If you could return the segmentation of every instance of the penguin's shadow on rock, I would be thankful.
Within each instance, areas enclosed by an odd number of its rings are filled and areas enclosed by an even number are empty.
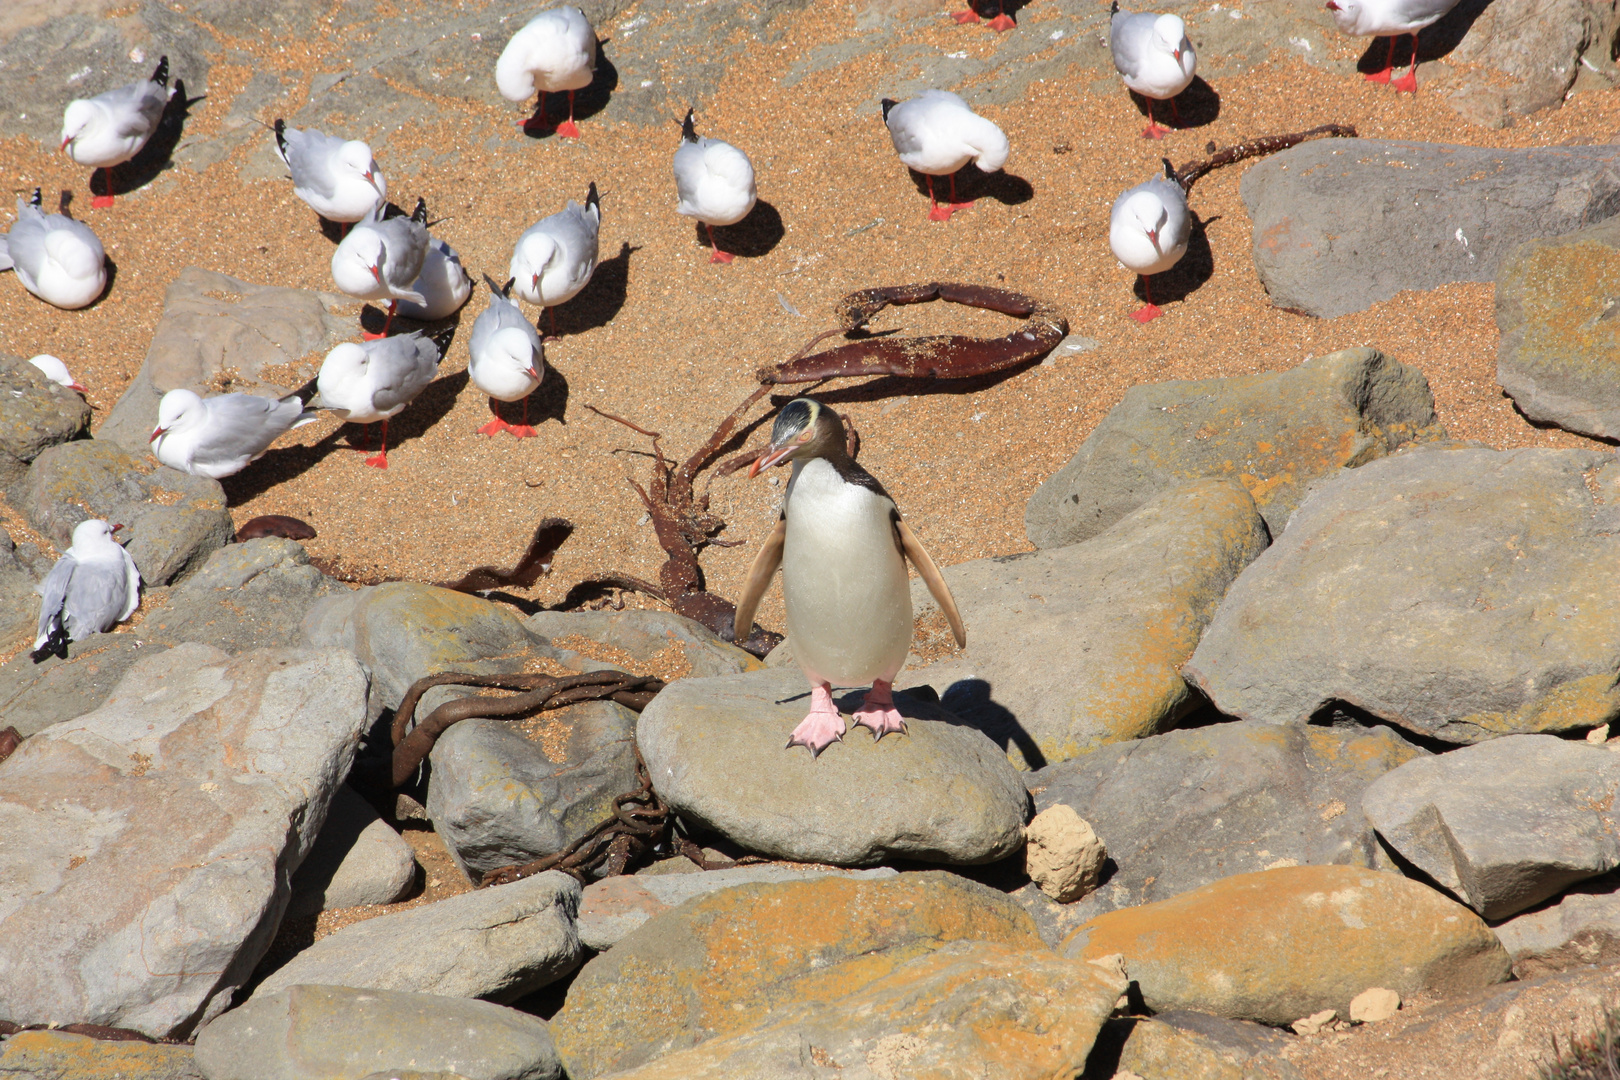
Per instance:
[[[1418,33],[1417,58],[1422,63],[1438,60],[1449,54],[1459,45],[1492,0],[1463,0],[1445,16]],[[1362,74],[1381,72],[1392,59],[1388,36],[1371,38],[1355,69]],[[1412,65],[1413,54],[1411,34],[1403,34],[1395,37],[1392,63],[1396,70]]]
[[[1191,222],[1188,246],[1185,254],[1172,269],[1151,276],[1151,299],[1154,304],[1182,301],[1208,281],[1213,276],[1213,254],[1207,235],[1207,225],[1219,220],[1220,214],[1203,221],[1195,212],[1189,211]],[[1147,285],[1139,274],[1134,287],[1135,295],[1146,302],[1149,298]]]
[[[955,174],[955,194],[959,202],[968,202],[988,197],[1008,206],[1025,203],[1034,197],[1034,189],[1025,179],[1004,170],[986,174],[970,162]],[[941,205],[949,201],[952,192],[950,176],[933,177],[933,195]],[[915,188],[920,195],[927,196],[929,192],[928,176],[915,170],[908,170]]]
[[[1008,708],[994,699],[992,684],[983,678],[958,679],[947,687],[939,700],[940,707],[964,725],[979,731],[988,737],[1005,753],[1010,746],[1016,746],[1031,771],[1038,770],[1048,763],[1034,739]],[[904,693],[917,693],[925,688],[908,688]]]
[[[181,137],[191,106],[206,99],[206,94],[188,99],[183,79],[176,78],[173,85],[174,93],[167,103],[156,130],[142,149],[135,157],[111,170],[112,190],[108,191],[108,171],[96,169],[91,177],[90,188],[94,195],[123,195],[147,185],[164,171],[173,167],[173,154]]]
[[[785,227],[777,208],[761,198],[750,213],[734,225],[714,227],[714,241],[727,253],[748,258],[762,257],[772,251],[785,235]],[[695,226],[696,237],[701,247],[711,247],[707,228],[699,221]]]
[[[620,311],[626,303],[630,256],[641,249],[621,241],[621,250],[612,258],[599,261],[589,283],[575,298],[556,309],[559,334],[575,334],[606,326]],[[544,333],[544,320],[540,325]]]
[[[608,41],[598,39],[597,45],[597,62],[591,83],[575,92],[573,117],[577,124],[598,114],[606,108],[619,84],[618,69],[605,54],[603,47]],[[523,134],[531,138],[540,139],[554,136],[558,127],[569,115],[567,92],[554,92],[540,95],[535,112],[521,127]]]
[[[1221,99],[1219,93],[1200,76],[1195,75],[1191,83],[1174,99],[1153,102],[1152,113],[1154,121],[1173,130],[1180,130],[1206,126],[1218,119],[1221,111]],[[1134,91],[1129,91],[1133,103],[1144,120],[1149,116],[1148,98]]]

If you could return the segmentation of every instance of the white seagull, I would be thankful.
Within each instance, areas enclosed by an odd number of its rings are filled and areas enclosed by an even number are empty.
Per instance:
[[[1164,159],[1165,177],[1156,177],[1121,194],[1112,205],[1109,238],[1112,251],[1127,268],[1143,276],[1147,305],[1130,316],[1144,324],[1163,313],[1151,300],[1150,276],[1172,268],[1185,255],[1190,237],[1191,218],[1184,190],[1176,181],[1169,161]]]
[[[1003,167],[1011,151],[1007,138],[996,124],[974,113],[963,99],[949,91],[931,90],[900,104],[890,99],[881,99],[883,117],[894,147],[903,164],[927,178],[931,204],[929,220],[947,221],[953,212],[972,206],[972,202],[957,202],[954,175],[971,161],[983,172],[996,172]],[[933,177],[947,175],[951,178],[951,201],[942,207],[934,196]]]
[[[485,281],[491,292],[490,305],[475,320],[469,340],[470,360],[468,370],[472,382],[490,397],[490,408],[494,418],[478,430],[479,434],[492,436],[504,430],[519,438],[531,437],[537,434],[528,423],[528,398],[542,381],[545,360],[542,341],[535,327],[529,323],[517,305],[506,296],[512,282],[503,290],[485,275]],[[496,401],[511,402],[520,399],[525,403],[522,425],[512,425],[500,417]]]
[[[82,394],[87,393],[86,388],[76,381],[63,361],[51,354],[40,354],[31,358],[28,363],[40,371],[51,381]]]
[[[175,92],[168,84],[168,57],[162,56],[151,78],[113,89],[88,99],[74,99],[65,107],[61,147],[76,163],[106,170],[106,195],[92,197],[92,206],[98,209],[114,205],[111,169],[137,155],[155,132],[168,102]]]
[[[1354,36],[1390,36],[1389,48],[1384,70],[1364,75],[1366,80],[1391,84],[1397,92],[1416,93],[1417,45],[1417,32],[1438,21],[1457,5],[1458,0],[1327,0],[1326,6],[1340,30]],[[1407,75],[1391,80],[1396,37],[1407,34],[1412,36],[1412,65]]]
[[[508,42],[497,62],[495,76],[498,90],[508,101],[521,102],[538,92],[536,115],[518,126],[527,128],[544,126],[545,94],[549,92],[568,92],[569,118],[557,126],[556,133],[561,137],[577,138],[581,135],[573,117],[575,93],[592,82],[596,63],[597,43],[594,31],[581,9],[573,6],[560,6],[543,11],[515,33]]]
[[[430,235],[421,270],[411,287],[426,299],[422,305],[408,299],[401,302],[398,309],[400,315],[421,321],[434,321],[447,318],[462,307],[472,293],[472,282],[465,270],[457,252],[447,243]]]
[[[674,156],[674,170],[679,200],[676,212],[697,219],[706,226],[712,249],[710,263],[731,263],[734,256],[721,250],[713,237],[712,227],[729,225],[740,221],[752,211],[757,201],[754,169],[748,156],[741,150],[722,140],[697,136],[690,108],[682,124],[682,138]]]
[[[388,420],[403,410],[435,377],[441,354],[433,342],[417,332],[369,341],[363,344],[341,343],[327,354],[317,378],[319,407],[337,412],[345,421],[363,424],[382,422],[381,449],[364,463],[379,468],[387,469],[386,445]]]
[[[322,217],[331,221],[348,224],[364,220],[386,204],[387,181],[367,143],[357,140],[347,141],[325,135],[319,131],[287,128],[283,119],[278,118],[273,125],[277,152],[289,169],[294,185],[294,193]]]
[[[420,198],[411,217],[383,218],[384,208],[378,207],[368,219],[356,224],[335,249],[331,261],[332,278],[342,291],[363,300],[389,300],[389,314],[382,333],[362,335],[368,340],[386,336],[400,299],[425,306],[428,298],[411,287],[423,270],[429,242],[425,201]]]
[[[1110,46],[1115,66],[1126,86],[1144,97],[1148,104],[1148,126],[1142,133],[1142,138],[1159,139],[1170,130],[1157,124],[1153,116],[1153,101],[1169,99],[1178,124],[1179,118],[1174,99],[1191,84],[1196,70],[1196,55],[1181,18],[1171,14],[1129,13],[1121,11],[1117,0],[1112,0]]]
[[[597,264],[599,251],[600,209],[597,187],[591,182],[584,206],[570,199],[564,209],[539,221],[524,232],[516,243],[510,265],[510,272],[516,293],[527,301],[551,309],[552,334],[556,334],[555,307],[574,297],[589,283]]]
[[[71,544],[38,588],[42,601],[33,655],[36,664],[50,655],[64,653],[67,642],[75,642],[107,630],[133,613],[139,602],[140,575],[129,553],[113,539],[113,532],[122,527],[98,518],[80,522],[73,530]]]
[[[271,443],[285,432],[316,420],[319,413],[306,407],[296,395],[274,398],[241,393],[204,398],[184,388],[168,391],[159,402],[158,424],[150,437],[155,456],[164,464],[190,474],[218,479],[236,474],[265,453]]]
[[[0,270],[15,269],[20,283],[30,292],[57,307],[72,310],[86,307],[101,295],[107,284],[104,250],[99,240],[89,227],[62,214],[45,215],[41,209],[41,191],[36,188],[30,201],[18,200],[18,219],[8,234],[0,238]]]

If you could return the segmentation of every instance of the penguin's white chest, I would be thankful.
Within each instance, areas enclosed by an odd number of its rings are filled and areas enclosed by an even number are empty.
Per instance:
[[[842,685],[859,685],[875,679],[891,680],[903,664],[913,633],[908,574],[894,535],[890,501],[870,489],[844,481],[828,461],[816,459],[802,467],[788,501],[782,565],[783,591],[794,654],[810,677]]]

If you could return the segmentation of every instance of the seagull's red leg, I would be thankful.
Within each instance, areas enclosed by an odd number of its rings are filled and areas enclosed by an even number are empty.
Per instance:
[[[1163,314],[1162,310],[1151,301],[1151,275],[1143,275],[1144,293],[1147,301],[1145,306],[1137,311],[1130,314],[1131,319],[1144,324]]]
[[[1389,48],[1385,68],[1381,71],[1366,74],[1363,78],[1367,81],[1386,83],[1390,82],[1393,66],[1393,54],[1395,42],[1395,37],[1391,36],[1389,40]]]
[[[500,417],[496,398],[490,396],[489,403],[493,419],[478,429],[476,433],[488,436],[493,436],[504,430],[508,430],[511,426]]]
[[[523,421],[521,425],[511,426],[509,429],[514,436],[520,438],[536,437],[536,430],[529,424],[527,415],[529,404],[529,395],[523,399]]]
[[[390,300],[388,315],[385,321],[384,330],[380,333],[375,333],[363,331],[362,336],[363,340],[378,340],[387,337],[391,322],[397,308],[397,300]]]
[[[710,262],[726,264],[733,262],[734,256],[721,250],[713,237],[712,228],[709,224],[705,222],[705,228],[708,233],[712,251]]]
[[[1154,99],[1146,96],[1149,124],[1143,131],[1141,138],[1158,140],[1169,130],[1162,127],[1155,122],[1153,114],[1153,105]]]
[[[930,221],[947,221],[951,214],[949,206],[943,207],[938,204],[934,190],[932,174],[925,174],[929,190],[931,208],[928,216]]]
[[[366,459],[365,464],[378,468],[384,469],[388,467],[386,452],[386,445],[388,421],[386,418],[381,421],[382,427],[381,445],[378,454]]]
[[[559,137],[580,138],[580,132],[574,119],[574,110],[575,90],[568,90],[569,115],[567,120],[558,125],[556,132]]]
[[[1415,95],[1417,91],[1416,72],[1418,64],[1417,45],[1418,47],[1417,33],[1412,33],[1412,62],[1411,67],[1407,74],[1391,81],[1391,85],[1398,92],[1407,92]]]
[[[104,167],[102,171],[105,182],[105,194],[93,196],[92,201],[92,208],[111,208],[114,204],[112,167]]]
[[[955,179],[956,173],[952,173],[950,177],[951,195],[950,212],[954,212],[972,207],[974,201],[970,200],[965,202],[958,201],[955,189]]]
[[[526,133],[535,133],[543,130],[545,121],[545,91],[541,90],[538,93],[535,111],[530,117],[516,123],[516,125]]]

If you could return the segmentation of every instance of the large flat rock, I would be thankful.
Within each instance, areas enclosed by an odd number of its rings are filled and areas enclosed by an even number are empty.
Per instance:
[[[1328,139],[1304,143],[1259,162],[1242,176],[1241,195],[1253,222],[1253,256],[1258,274],[1274,306],[1328,318],[1363,310],[1404,290],[1427,290],[1453,281],[1493,281],[1506,253],[1524,241],[1561,235],[1620,212],[1620,147],[1609,145],[1508,150],[1385,140]]]
[[[1303,722],[1331,703],[1344,702],[1411,731],[1459,744],[1513,733],[1561,732],[1599,726],[1620,710],[1620,691],[1613,674],[1620,662],[1620,615],[1609,600],[1620,586],[1620,459],[1587,451],[1449,446],[1406,451],[1341,474],[1313,489],[1278,540],[1237,579],[1183,671],[1227,714],[1279,723]]]
[[[1041,549],[1075,543],[1095,536],[1160,493],[1198,479],[1217,476],[1239,482],[1251,494],[1272,535],[1279,535],[1310,484],[1320,477],[1376,459],[1409,442],[1437,437],[1433,395],[1422,372],[1371,348],[1353,348],[1310,359],[1287,371],[1189,381],[1175,380],[1134,385],[1083,442],[1071,460],[1039,486],[1026,507],[1025,523],[1030,542]]]
[[[274,935],[288,897],[287,882],[316,840],[332,792],[347,773],[365,721],[366,676],[350,655],[266,649],[231,659],[216,649],[188,643],[134,665],[101,709],[28,738],[0,769],[0,945],[0,1014],[16,1022],[92,1023],[133,1028],[153,1036],[184,1035],[224,1009],[255,967]]]
[[[1028,800],[1016,771],[993,742],[935,705],[899,694],[897,704],[910,730],[875,741],[866,728],[854,728],[815,759],[804,747],[786,748],[787,737],[808,711],[809,687],[797,670],[771,669],[754,673],[678,680],[662,691],[640,715],[636,737],[657,793],[684,818],[755,852],[791,860],[860,867],[892,858],[967,864],[991,862],[1019,849]],[[859,705],[862,691],[836,693],[835,700],[846,714]]]

